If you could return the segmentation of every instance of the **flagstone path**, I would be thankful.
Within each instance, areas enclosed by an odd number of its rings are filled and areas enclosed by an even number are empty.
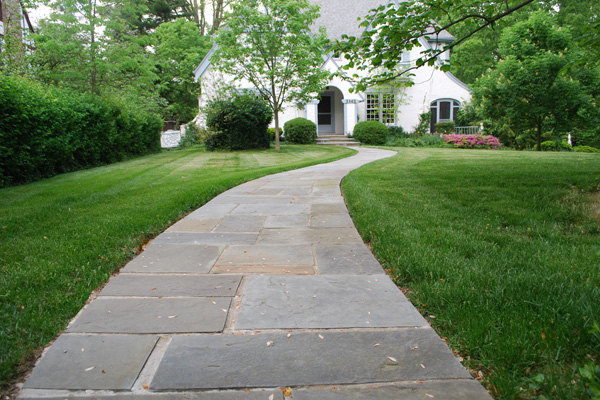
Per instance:
[[[350,218],[340,192],[339,182],[350,170],[395,153],[372,149],[361,149],[357,155],[339,161],[261,178],[223,193],[158,236],[138,257],[129,263],[71,323],[66,331],[49,347],[25,383],[20,399],[65,398],[116,400],[134,399],[219,400],[247,399],[280,400],[454,399],[490,400],[488,393],[471,377],[448,348],[385,273],[360,238]]]

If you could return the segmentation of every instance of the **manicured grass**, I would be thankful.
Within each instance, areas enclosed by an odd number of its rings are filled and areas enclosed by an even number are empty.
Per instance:
[[[5,388],[28,368],[28,360],[35,358],[35,351],[45,345],[57,335],[83,306],[92,291],[101,285],[117,270],[135,255],[143,244],[186,214],[225,190],[246,181],[268,174],[337,159],[353,154],[353,150],[328,146],[282,146],[282,150],[207,153],[198,149],[167,152],[112,165],[64,175],[27,185],[0,190],[0,388]]]
[[[477,373],[482,371],[484,384],[497,399],[588,399],[577,367],[599,360],[600,333],[591,333],[594,321],[600,321],[600,156],[593,154],[549,153],[440,149],[397,149],[398,156],[368,165],[351,173],[343,182],[343,190],[357,228],[392,277],[435,328],[464,359],[465,365]]]

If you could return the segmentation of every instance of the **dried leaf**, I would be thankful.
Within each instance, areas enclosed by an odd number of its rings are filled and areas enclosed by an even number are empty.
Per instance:
[[[103,373],[101,374],[106,374],[106,371],[104,370],[100,371]]]
[[[399,362],[393,357],[389,356],[386,358],[392,362],[397,364]]]
[[[288,397],[292,396],[292,388],[288,387],[286,388],[281,388],[282,393],[283,391],[284,396]]]
[[[141,386],[143,387],[143,389],[147,390],[150,388],[148,387],[150,386],[146,385]]]

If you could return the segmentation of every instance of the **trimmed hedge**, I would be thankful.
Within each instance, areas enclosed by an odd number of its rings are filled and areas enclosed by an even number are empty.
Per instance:
[[[0,187],[28,182],[53,176],[57,174],[120,161],[130,156],[159,151],[162,120],[158,115],[131,110],[96,96],[82,94],[45,86],[19,77],[0,77]]]
[[[355,125],[353,132],[353,138],[365,144],[376,145],[384,145],[387,140],[388,129],[386,125],[378,121],[362,121]]]
[[[252,93],[236,94],[226,99],[218,99],[210,101],[205,109],[207,126],[213,133],[208,136],[205,143],[207,150],[212,151],[219,149],[237,150],[263,148],[270,148],[270,138],[267,129],[272,119],[272,111],[264,100]]]
[[[299,117],[288,121],[284,124],[285,140],[292,143],[303,144],[310,144],[314,143],[317,138],[317,128],[314,122],[304,118]]]

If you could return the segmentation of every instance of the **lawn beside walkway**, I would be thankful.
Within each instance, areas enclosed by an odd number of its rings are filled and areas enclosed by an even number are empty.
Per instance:
[[[112,165],[64,175],[27,185],[0,190],[0,388],[2,392],[29,367],[38,349],[44,346],[58,334],[83,306],[91,293],[137,253],[142,245],[189,212],[199,207],[218,194],[239,184],[268,174],[334,160],[353,154],[354,150],[329,146],[297,146],[287,145],[279,152],[272,150],[209,153],[198,149],[166,152]]]
[[[593,332],[593,324],[600,321],[600,156],[591,154],[403,148],[397,156],[362,167],[344,179],[342,188],[358,230],[396,282],[451,346],[465,358],[465,365],[474,371],[482,371],[485,385],[497,399],[559,399],[588,399],[578,368],[593,362],[599,364],[600,332]]]

